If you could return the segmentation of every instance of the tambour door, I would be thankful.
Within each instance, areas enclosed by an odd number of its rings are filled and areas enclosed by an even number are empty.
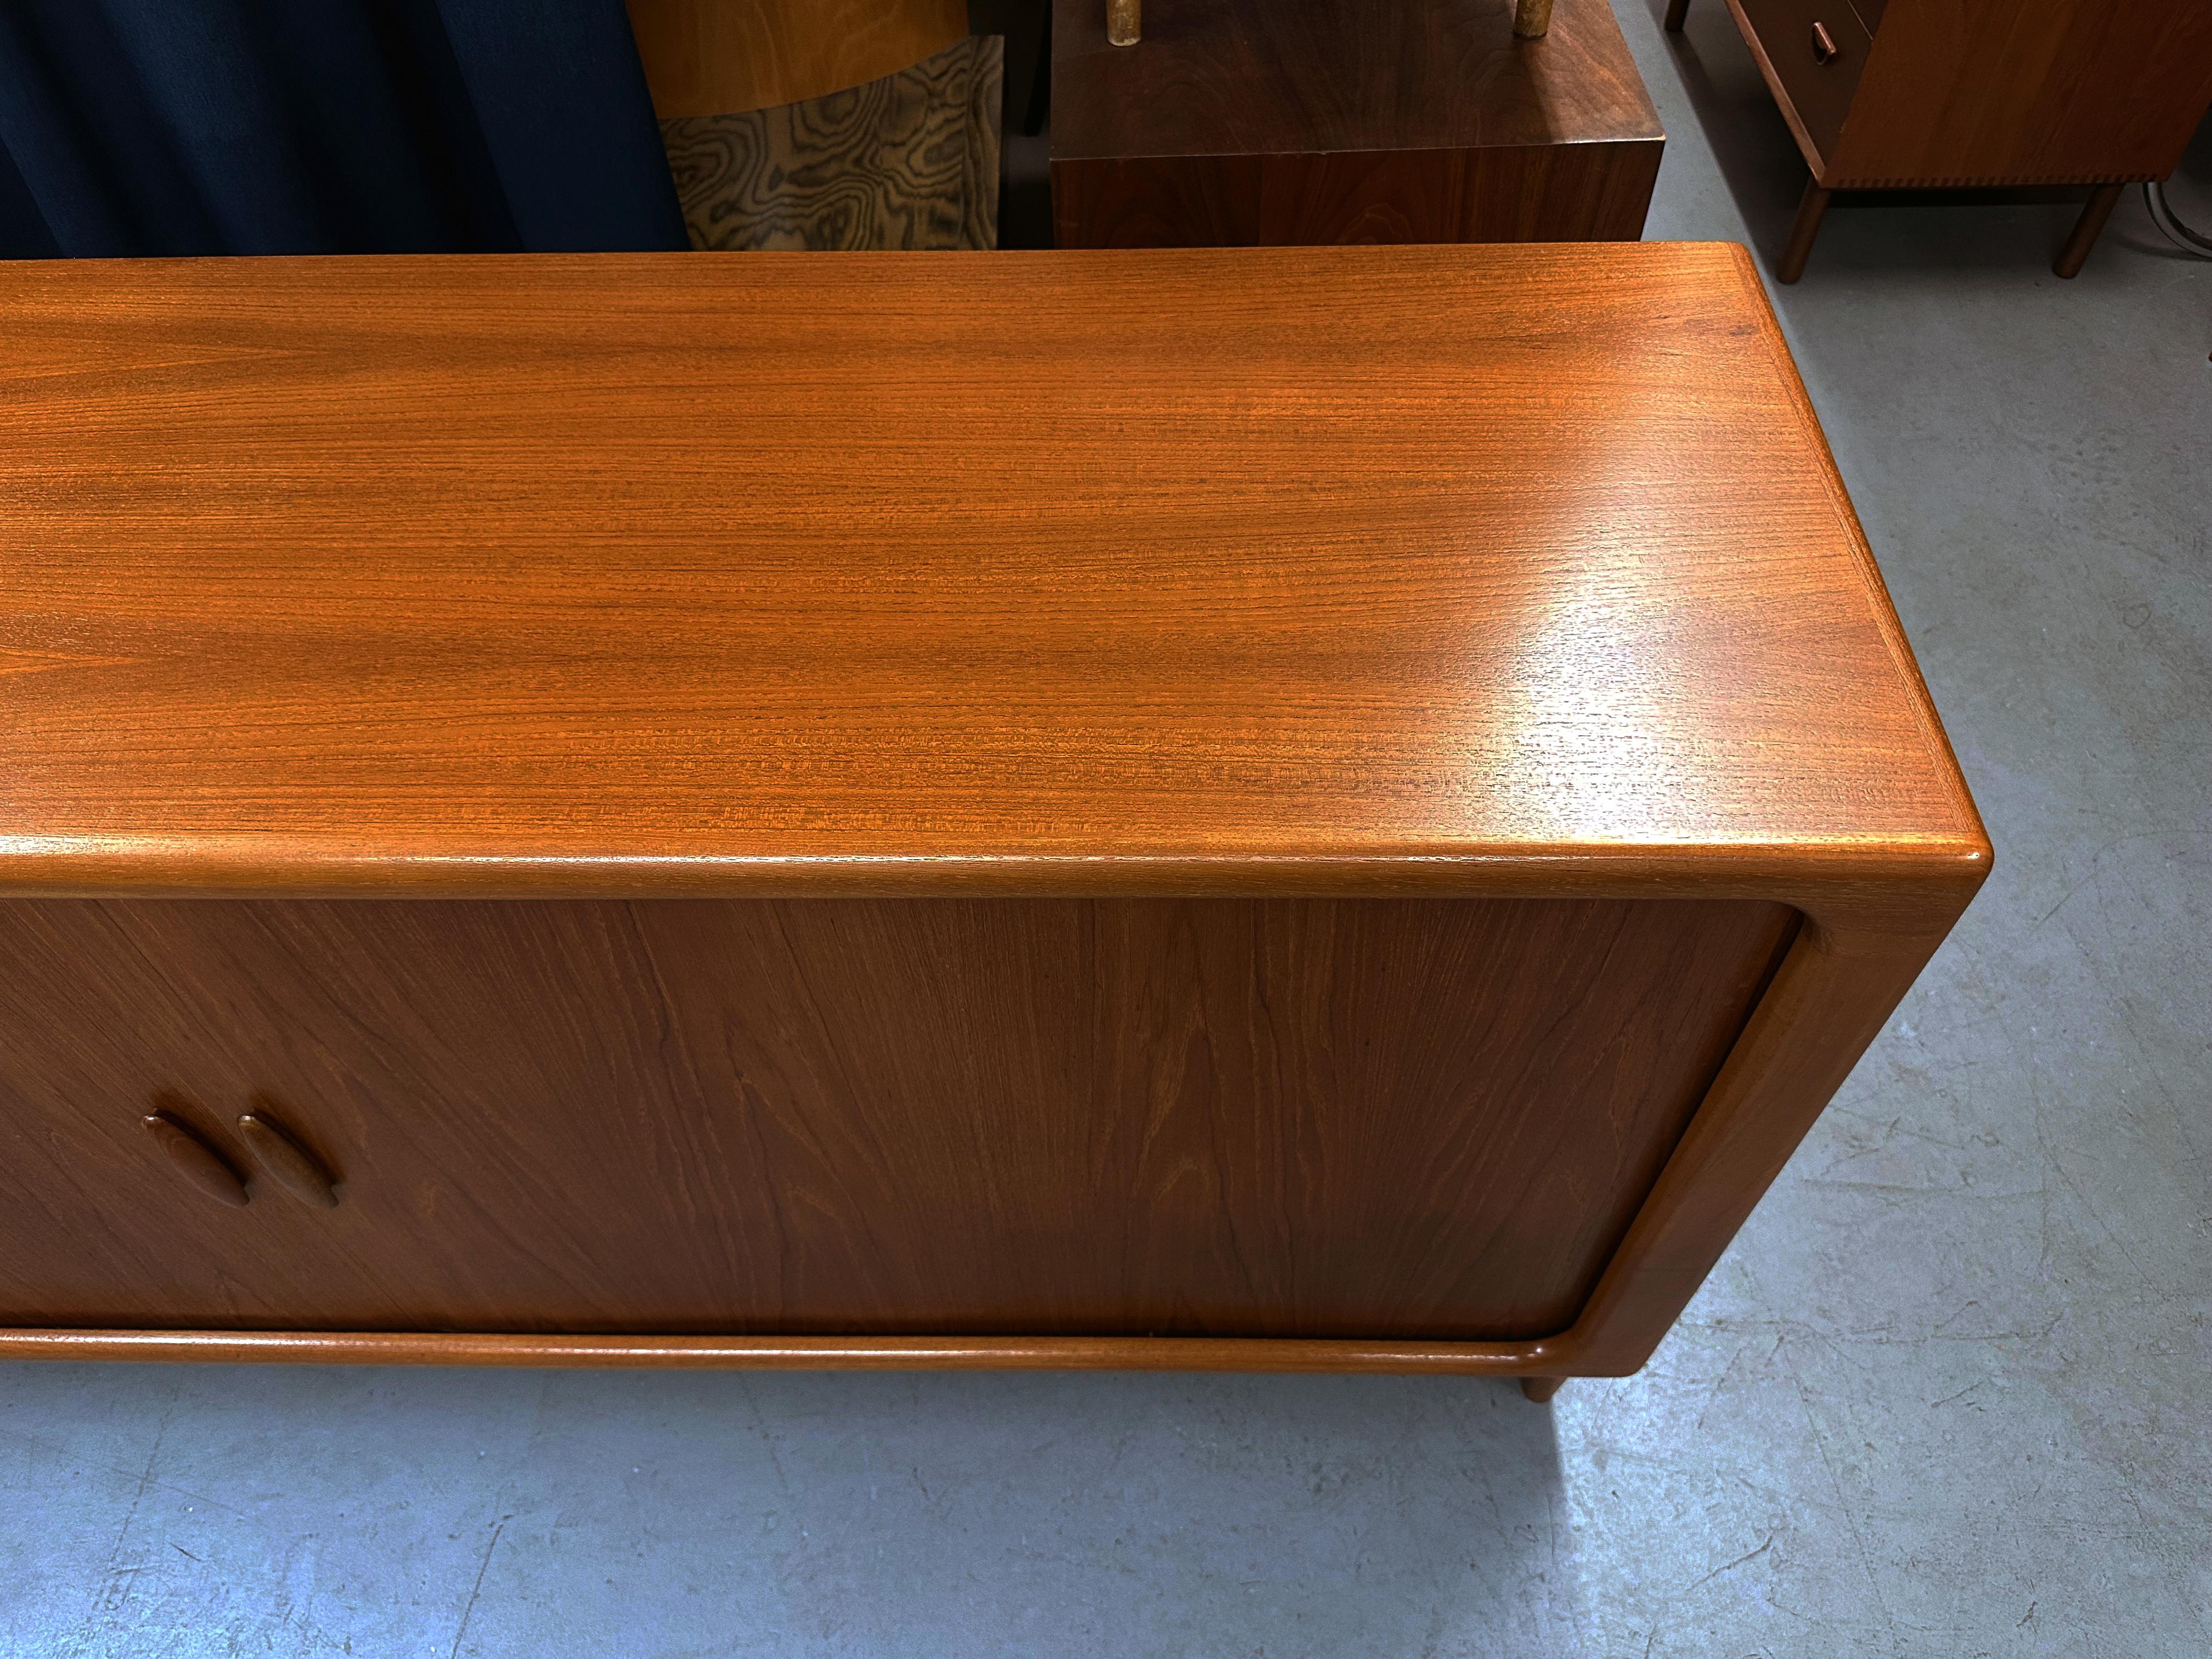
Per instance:
[[[0,903],[0,1322],[19,1326],[610,1332],[1206,1334],[1471,1338],[1545,1335],[1570,1323],[1733,1040],[1795,925],[1783,907],[1736,901],[986,898],[603,901],[13,900]],[[222,1203],[153,1114],[242,1177],[245,1204]]]

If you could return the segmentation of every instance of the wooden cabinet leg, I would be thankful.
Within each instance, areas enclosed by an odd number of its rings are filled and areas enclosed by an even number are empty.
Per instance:
[[[1815,180],[1808,180],[1787,244],[1777,269],[1777,280],[1784,283],[1793,283],[1799,280],[1830,202],[1832,192],[1820,187]]]
[[[2071,279],[2077,275],[2123,192],[2124,185],[2116,183],[2098,187],[2086,204],[2052,267],[2057,276]]]
[[[1567,1379],[1557,1376],[1525,1376],[1521,1379],[1521,1388],[1526,1398],[1532,1402],[1543,1403],[1549,1401]]]
[[[1678,33],[1681,31],[1685,22],[1689,0],[1669,0],[1663,21],[1663,27],[1667,32]]]

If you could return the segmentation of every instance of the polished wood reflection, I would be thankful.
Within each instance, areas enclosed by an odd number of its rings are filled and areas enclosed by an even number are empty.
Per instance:
[[[700,258],[680,255],[18,264],[0,268],[7,441],[0,447],[1,890],[1417,890],[1563,867],[1756,872],[1968,854],[1980,836],[1754,274],[1739,248],[1674,245]]]
[[[1632,245],[1067,253],[25,263],[0,269],[0,1354],[577,1363],[1315,1366],[1553,1377],[1630,1371],[1648,1357],[1989,871],[1990,849],[1756,276],[1735,247]],[[343,1188],[342,1202],[216,1207],[185,1187],[133,1120],[164,1102],[203,1139],[264,1114]]]

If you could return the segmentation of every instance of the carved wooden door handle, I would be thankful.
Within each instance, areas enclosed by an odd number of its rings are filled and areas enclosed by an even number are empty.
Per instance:
[[[230,1164],[185,1125],[164,1113],[148,1114],[142,1121],[181,1175],[198,1190],[230,1207],[244,1207],[249,1200],[246,1187]]]
[[[241,1138],[263,1169],[276,1184],[301,1201],[319,1208],[334,1208],[340,1202],[331,1178],[312,1155],[264,1115],[249,1111],[238,1120]]]

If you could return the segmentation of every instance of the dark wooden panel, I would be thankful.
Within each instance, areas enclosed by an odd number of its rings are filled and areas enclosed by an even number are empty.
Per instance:
[[[1056,19],[1053,164],[1055,240],[1061,247],[1636,239],[1640,234],[1664,138],[1617,27],[1603,0],[1570,0],[1556,8],[1550,34],[1534,42],[1513,39],[1510,0],[1429,5],[1263,3],[1170,7],[1134,49],[1107,46],[1097,9],[1062,0]]]
[[[1105,40],[1103,0],[1055,0],[1051,147],[1056,160],[1464,149],[1660,139],[1663,133],[1606,0],[1555,0],[1549,33],[1530,42],[1512,36],[1513,0],[1157,0],[1146,9],[1141,44],[1117,49]]]
[[[1640,237],[1662,149],[1656,142],[1422,152],[1350,152],[1327,155],[1212,156],[1058,161],[1054,166],[1055,240],[1060,246],[1249,246],[1460,241],[1634,240]]]
[[[1790,925],[1779,906],[1666,901],[1050,900],[439,902],[51,900],[0,904],[0,1323],[530,1330],[1546,1336],[1571,1322],[1720,1062]],[[343,1194],[335,1209],[311,1207],[258,1174],[246,1209],[224,1210],[183,1182],[139,1125],[157,1101],[241,1168],[239,1112],[271,1115]]]
[[[1884,9],[1863,94],[1832,161],[1832,184],[1844,185],[2021,184],[2163,179],[2172,171],[2212,101],[2212,6],[2201,0],[2138,0],[2123,6],[2092,0],[1890,0]]]
[[[1698,884],[1948,871],[1986,845],[1755,276],[1736,247],[1615,245],[1031,253],[26,262],[0,267],[0,890],[584,893],[756,890],[1345,891],[1667,878]]]

